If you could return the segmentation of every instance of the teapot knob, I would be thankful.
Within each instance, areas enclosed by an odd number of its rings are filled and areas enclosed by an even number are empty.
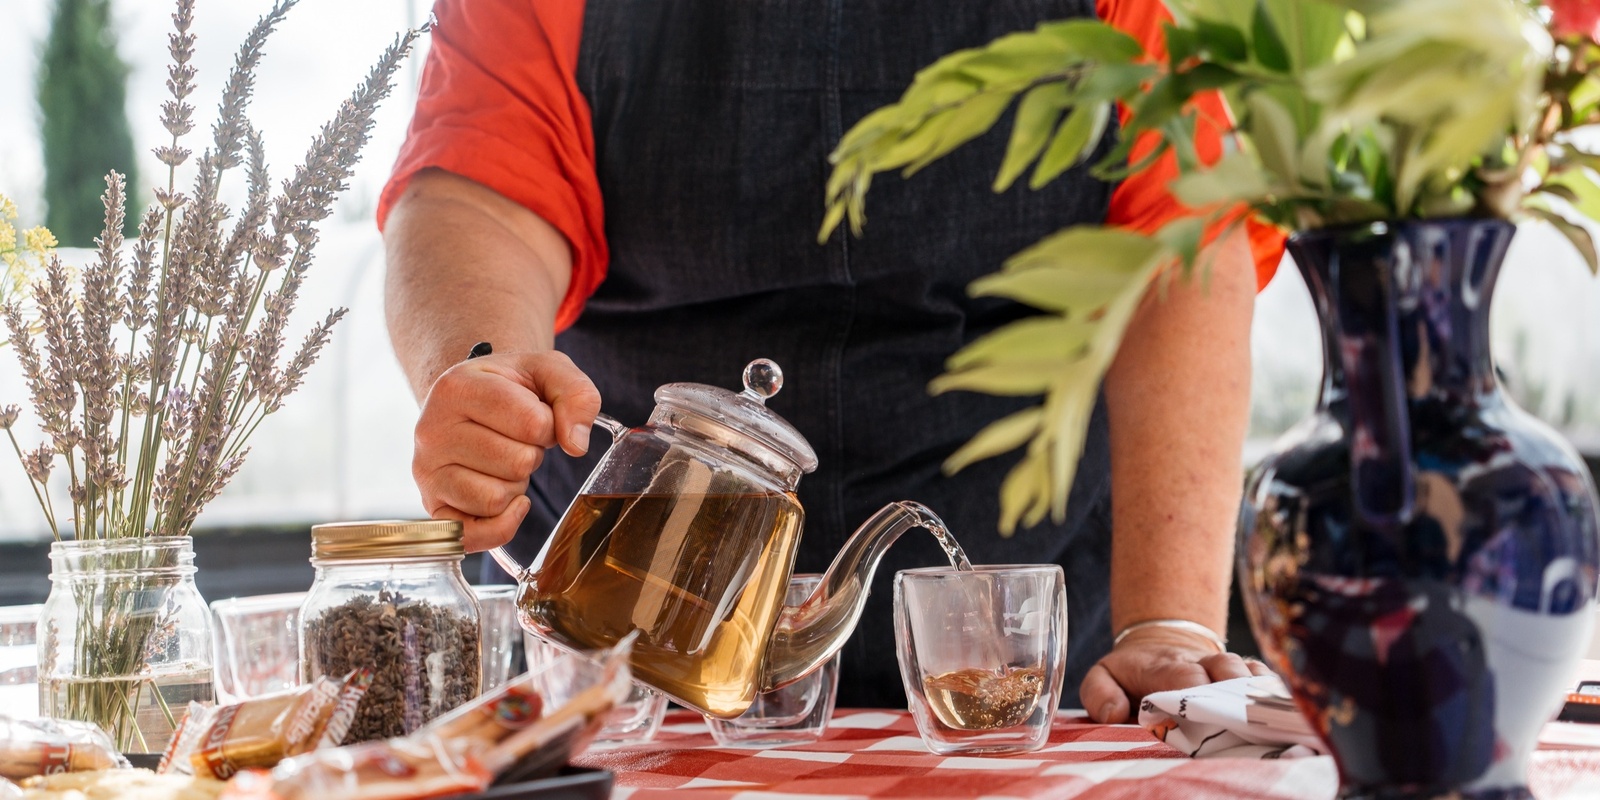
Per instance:
[[[762,358],[750,362],[743,371],[744,396],[762,404],[781,390],[783,382],[783,374],[781,368],[774,362],[768,359]]]

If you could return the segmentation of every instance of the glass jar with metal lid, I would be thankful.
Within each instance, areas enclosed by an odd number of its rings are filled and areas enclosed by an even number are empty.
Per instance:
[[[372,680],[345,743],[409,734],[427,722],[478,695],[481,677],[479,608],[459,566],[464,556],[461,524],[454,520],[352,522],[317,525],[312,530],[315,580],[301,610],[301,674],[306,682],[325,675],[341,678],[357,669],[371,668]]]

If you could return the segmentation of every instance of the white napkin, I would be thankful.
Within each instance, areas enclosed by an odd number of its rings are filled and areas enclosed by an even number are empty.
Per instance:
[[[1148,695],[1142,702],[1138,722],[1159,739],[1192,757],[1294,758],[1324,754],[1326,749],[1292,701],[1282,680],[1274,675],[1234,679],[1197,687]]]

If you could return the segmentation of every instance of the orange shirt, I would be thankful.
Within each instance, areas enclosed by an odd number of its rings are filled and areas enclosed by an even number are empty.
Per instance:
[[[563,233],[572,250],[572,278],[555,320],[558,331],[571,325],[606,274],[608,254],[589,108],[575,80],[585,0],[439,0],[435,6],[436,23],[415,111],[404,144],[380,200],[377,216],[380,227],[413,174],[432,166],[471,179],[528,208]],[[1165,188],[1178,169],[1170,154],[1155,165],[1121,183],[1112,195],[1106,223],[1149,232],[1188,212]],[[1138,38],[1157,58],[1163,55],[1161,25],[1170,18],[1160,0],[1096,0],[1099,17]],[[1198,98],[1197,151],[1207,163],[1221,157],[1229,117],[1219,94]],[[1269,227],[1252,225],[1250,233],[1259,285],[1266,285],[1281,258],[1282,237]],[[1134,151],[1135,161],[1157,143],[1148,134]]]

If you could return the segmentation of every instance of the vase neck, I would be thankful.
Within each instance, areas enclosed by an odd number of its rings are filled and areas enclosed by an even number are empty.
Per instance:
[[[1499,397],[1488,338],[1488,315],[1493,286],[1515,227],[1501,220],[1438,220],[1375,224],[1357,229],[1320,231],[1294,237],[1289,246],[1309,285],[1321,323],[1325,350],[1325,375],[1319,406],[1341,420],[1348,441],[1353,510],[1357,524],[1373,530],[1394,530],[1409,524],[1416,506],[1416,469],[1413,458],[1413,419],[1451,416]]]
[[[1412,403],[1441,401],[1456,405],[1478,405],[1500,392],[1489,341],[1489,317],[1492,292],[1515,227],[1501,220],[1442,220],[1381,224],[1354,229],[1315,232],[1294,237],[1288,246],[1311,291],[1322,329],[1325,367],[1323,406],[1347,399],[1352,387],[1353,361],[1376,358],[1392,363],[1405,398]]]
[[[51,545],[51,581],[97,580],[109,575],[152,578],[187,578],[195,573],[192,539],[187,536],[167,537],[136,537],[94,540],[61,541]]]

